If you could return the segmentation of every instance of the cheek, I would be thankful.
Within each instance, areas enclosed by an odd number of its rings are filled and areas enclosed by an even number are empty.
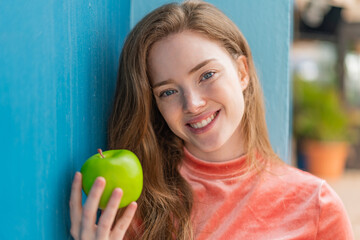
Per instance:
[[[161,114],[168,125],[172,130],[177,124],[181,123],[181,111],[176,104],[161,103],[157,103],[158,108]]]
[[[236,80],[223,79],[222,81],[218,81],[210,88],[206,89],[206,91],[209,95],[212,98],[217,100],[225,104],[236,105],[238,105],[243,102],[243,94],[242,89],[240,83],[236,82]]]
[[[238,114],[242,116],[244,112],[244,99],[242,91],[235,93],[236,95],[236,100],[232,101],[234,102],[234,106],[236,109],[238,113]]]
[[[214,101],[216,101],[223,105],[225,107],[226,113],[228,116],[237,121],[242,118],[244,111],[244,101],[243,92],[241,87],[240,84],[235,81],[227,81],[225,80],[213,88],[212,88],[210,92],[213,97]]]
[[[241,93],[238,97],[237,104],[235,106],[237,110],[237,115],[235,116],[238,121],[240,121],[239,124],[242,122],[244,116],[245,108],[245,103],[243,93]]]

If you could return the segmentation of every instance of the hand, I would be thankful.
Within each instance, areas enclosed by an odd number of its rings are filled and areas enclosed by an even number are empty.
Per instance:
[[[72,236],[75,240],[80,240],[84,239],[89,240],[100,240],[123,239],[124,235],[130,224],[134,216],[137,206],[136,201],[130,204],[125,211],[122,217],[118,220],[113,228],[112,227],[123,193],[121,189],[117,188],[114,190],[105,210],[102,213],[96,226],[96,218],[99,202],[106,183],[104,177],[98,177],[95,182],[90,191],[84,206],[82,206],[82,176],[79,171],[75,174],[70,197],[70,207],[71,229],[70,231]]]

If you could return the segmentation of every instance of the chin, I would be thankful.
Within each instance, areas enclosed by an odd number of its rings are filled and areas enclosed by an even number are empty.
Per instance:
[[[221,147],[225,144],[222,144],[218,142],[219,143],[215,143],[211,142],[213,143],[203,144],[191,144],[192,146],[192,148],[196,148],[199,151],[206,153],[210,153],[215,152],[220,149],[221,149]]]

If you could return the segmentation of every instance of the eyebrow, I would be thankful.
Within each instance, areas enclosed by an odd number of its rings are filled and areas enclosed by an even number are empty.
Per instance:
[[[210,62],[215,60],[217,59],[208,59],[198,64],[188,72],[189,75],[195,72],[201,68],[206,65]],[[171,79],[168,80],[167,80],[160,82],[156,84],[155,83],[153,87],[152,88],[154,89],[161,86],[171,83],[175,82]]]
[[[192,69],[190,70],[188,74],[191,74],[198,70],[210,62],[215,60],[217,59],[210,59],[206,60],[202,62],[197,65]]]

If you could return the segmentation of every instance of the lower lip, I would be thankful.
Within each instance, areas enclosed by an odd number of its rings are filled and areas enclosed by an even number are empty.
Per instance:
[[[209,124],[204,127],[200,128],[194,128],[189,125],[186,125],[191,132],[197,134],[205,133],[206,132],[210,130],[214,125],[220,113],[220,109],[218,112],[217,110],[217,113],[215,117]]]

